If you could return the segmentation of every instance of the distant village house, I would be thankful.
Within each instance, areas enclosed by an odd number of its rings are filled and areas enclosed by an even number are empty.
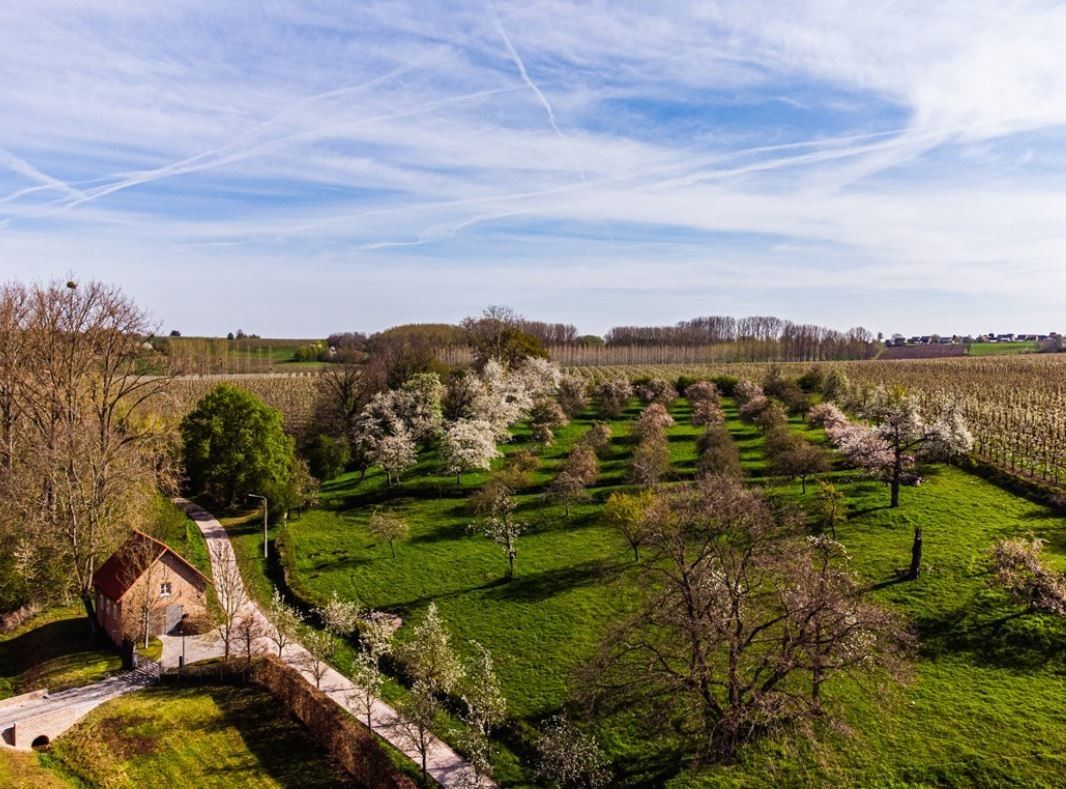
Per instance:
[[[94,574],[97,621],[118,646],[127,640],[135,641],[175,632],[185,616],[195,621],[206,617],[205,591],[209,581],[201,572],[164,543],[136,529],[126,541]]]

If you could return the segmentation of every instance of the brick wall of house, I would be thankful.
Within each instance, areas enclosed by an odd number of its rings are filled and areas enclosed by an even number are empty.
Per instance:
[[[192,618],[198,618],[206,615],[206,604],[203,579],[171,554],[165,553],[156,564],[154,588],[155,600],[153,605],[152,630],[154,635],[160,635],[163,631],[165,607],[169,605],[181,605],[185,614]],[[170,584],[170,596],[160,595],[160,585],[165,582]]]
[[[118,601],[112,601],[97,589],[96,596],[97,620],[114,643],[121,644],[126,634],[136,638],[143,633],[139,624],[142,610],[138,600],[147,592],[151,598],[149,634],[157,636],[164,634],[167,606],[180,605],[188,618],[203,618],[206,614],[205,581],[170,553],[164,553],[126,592]],[[169,593],[164,593],[163,584],[169,584]]]

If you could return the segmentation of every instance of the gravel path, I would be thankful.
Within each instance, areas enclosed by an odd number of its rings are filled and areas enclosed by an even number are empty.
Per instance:
[[[444,742],[434,738],[427,759],[428,773],[443,787],[467,784],[471,770],[463,758]],[[219,551],[211,550],[214,576],[221,575],[215,554],[219,553],[223,557],[220,561],[235,562],[235,556],[227,534],[221,524],[208,512],[198,505],[183,498],[175,498],[176,502],[198,526],[209,547],[216,545],[222,546]],[[371,715],[374,732],[406,754],[417,764],[421,765],[421,758],[396,728],[398,713],[391,707],[378,699]],[[333,668],[329,668],[321,680],[321,690],[337,703],[361,720],[366,718],[347,700],[356,688],[352,681]],[[303,668],[309,656],[306,650],[298,643],[286,647],[282,656],[286,663],[298,670],[310,684],[314,684],[314,678]],[[245,612],[257,618],[264,629],[270,628],[265,616],[257,604],[249,598],[245,605]],[[264,638],[256,647],[263,652],[277,651],[272,642]],[[484,781],[484,787],[495,787],[491,781]]]

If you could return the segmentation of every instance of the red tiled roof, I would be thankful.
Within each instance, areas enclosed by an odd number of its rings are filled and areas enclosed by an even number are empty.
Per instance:
[[[165,553],[169,553],[207,582],[206,577],[190,563],[164,543],[138,530],[134,530],[130,536],[119,548],[94,574],[93,583],[96,588],[113,601],[118,601],[152,564],[162,557]]]

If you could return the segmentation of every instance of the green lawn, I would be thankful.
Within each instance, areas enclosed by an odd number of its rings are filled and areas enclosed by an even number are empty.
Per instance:
[[[651,738],[640,721],[617,719],[603,723],[600,733],[619,770],[619,783],[734,786],[827,783],[842,785],[1053,785],[1066,771],[1066,717],[1060,701],[1066,697],[1066,627],[1041,616],[1021,616],[989,591],[980,567],[984,553],[997,537],[1034,531],[1049,538],[1049,555],[1066,563],[1066,528],[1061,517],[951,467],[936,467],[919,488],[904,488],[902,508],[889,510],[887,487],[839,469],[830,474],[848,495],[851,518],[839,532],[861,576],[878,589],[873,593],[909,618],[923,642],[911,684],[895,693],[877,694],[840,684],[835,691],[848,734],[832,729],[818,748],[798,738],[762,742],[746,750],[737,764],[701,770],[686,768],[668,740]],[[627,545],[596,522],[599,504],[622,483],[630,445],[627,420],[639,412],[635,407],[613,426],[615,437],[591,503],[575,507],[567,520],[561,506],[544,500],[544,488],[572,443],[594,420],[590,413],[559,432],[558,443],[545,451],[534,484],[520,496],[520,514],[531,526],[519,542],[517,579],[504,582],[505,558],[498,546],[466,532],[473,517],[465,498],[484,481],[484,475],[466,475],[461,489],[441,474],[435,453],[427,452],[399,485],[387,487],[382,473],[348,474],[324,486],[323,506],[291,522],[285,532],[285,573],[295,592],[306,601],[321,601],[334,591],[410,619],[435,600],[461,649],[473,638],[492,650],[513,720],[500,737],[496,774],[504,785],[526,784],[535,724],[569,702],[574,672],[584,663],[619,610],[639,595]],[[740,422],[727,401],[728,425],[751,481],[801,505],[813,501],[815,485],[804,500],[799,484],[767,479],[760,431]],[[278,562],[261,562],[261,535],[254,518],[248,523],[236,518],[229,525],[258,597],[283,578]],[[411,522],[411,540],[397,546],[397,559],[367,534],[367,519],[374,506],[391,506]],[[673,409],[677,423],[669,432],[676,478],[694,474],[696,435],[683,400]],[[918,582],[894,583],[894,570],[907,564],[915,525],[924,527],[926,572]],[[528,431],[520,428],[506,452],[527,448]],[[794,428],[821,442],[823,436],[793,419]],[[350,654],[342,649],[336,663],[343,670]],[[393,698],[405,692],[393,683],[385,693]]]
[[[188,518],[182,509],[160,494],[157,499],[154,523],[155,528],[151,533],[184,558],[206,576],[211,579],[211,563],[206,544],[195,522]]]
[[[60,767],[50,755],[45,753],[15,751],[7,748],[0,748],[0,787],[7,789],[68,789],[72,787],[82,787],[85,785]]]
[[[1023,342],[979,343],[976,342],[969,345],[968,350],[968,355],[973,356],[979,356],[1000,355],[1024,353],[1031,353],[1037,351],[1037,343],[1034,341],[1021,341]]]
[[[11,632],[0,635],[0,698],[16,695],[42,688],[58,690],[95,682],[121,669],[121,658],[104,634],[94,638],[90,635],[84,610],[78,606],[46,610]]]
[[[329,787],[347,785],[297,722],[287,716],[272,695],[253,687],[210,686],[201,688],[155,688],[131,693],[104,704],[52,744],[49,754],[66,770],[81,777],[87,784],[111,787],[166,786],[223,787]]]

